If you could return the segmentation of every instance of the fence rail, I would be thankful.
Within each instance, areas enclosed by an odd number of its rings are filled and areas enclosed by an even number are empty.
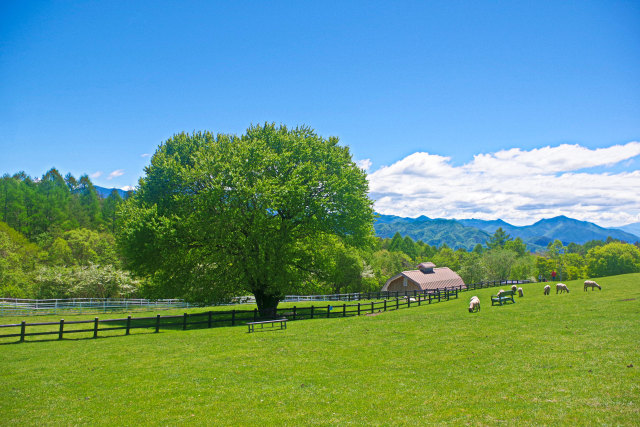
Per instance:
[[[136,311],[160,310],[195,307],[182,299],[163,299],[159,300],[137,299],[112,299],[90,298],[58,299],[32,299],[0,298],[0,317],[7,316],[24,316],[66,313],[88,314],[93,313],[105,313],[117,311],[125,311],[129,312]],[[415,298],[419,295],[426,295],[427,291],[406,291],[402,292],[390,291],[320,295],[287,295],[281,302],[328,301],[358,301],[376,299],[385,299],[409,296]],[[481,282],[458,287],[460,291],[506,285],[528,283],[527,280],[497,281]],[[255,303],[253,296],[234,297],[229,305],[238,304]]]
[[[178,315],[143,317],[135,318],[131,316],[119,319],[105,319],[101,320],[97,317],[92,320],[66,321],[62,319],[58,322],[40,322],[28,323],[24,321],[14,324],[0,325],[0,330],[13,328],[12,333],[0,334],[0,338],[18,338],[20,342],[24,342],[26,337],[35,336],[52,335],[61,340],[65,335],[77,333],[91,334],[92,338],[97,338],[100,332],[119,330],[124,330],[124,335],[129,335],[132,329],[149,329],[157,333],[162,329],[191,329],[243,325],[247,322],[285,317],[292,321],[319,318],[349,317],[407,308],[449,300],[458,297],[461,287],[418,292],[415,297],[411,295],[380,300],[372,300],[366,303],[349,304],[345,303],[340,306],[328,305],[303,307],[277,308],[270,316],[260,317],[257,309],[248,310],[215,311]],[[28,333],[27,328],[47,329]],[[78,327],[73,325],[83,325]]]
[[[121,311],[159,310],[181,308],[188,308],[193,307],[189,303],[179,299],[163,299],[159,300],[137,299],[112,299],[90,298],[58,299],[32,299],[0,298],[0,316],[34,315],[47,314],[68,313],[89,313]]]

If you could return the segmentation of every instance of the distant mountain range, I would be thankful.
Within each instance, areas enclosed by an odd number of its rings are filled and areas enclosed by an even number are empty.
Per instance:
[[[525,226],[514,226],[502,220],[457,219],[434,219],[424,216],[410,218],[379,214],[374,226],[377,237],[390,238],[397,232],[403,236],[410,236],[414,241],[421,240],[430,245],[439,246],[446,244],[453,249],[462,248],[470,250],[478,244],[485,245],[490,236],[500,227],[513,238],[520,237],[526,244],[529,250],[536,252],[546,249],[548,243],[556,239],[560,240],[566,245],[571,242],[583,244],[591,240],[606,240],[609,236],[616,239],[632,243],[640,240],[640,222],[616,228],[607,229],[590,222],[582,221],[562,216],[541,220],[531,225]],[[107,198],[114,189],[94,186],[100,197]],[[123,199],[127,197],[127,191],[116,189]]]
[[[127,198],[127,191],[121,189],[115,188],[107,188],[94,185],[94,187],[101,198],[107,198],[111,193],[114,190],[118,191],[118,192],[123,199]]]
[[[493,220],[465,219],[461,220],[449,219],[432,219],[425,216],[414,218],[406,218],[389,215],[379,215],[374,225],[377,236],[384,238],[391,238],[397,231],[403,236],[408,236],[415,240],[421,240],[431,245],[440,246],[445,243],[453,249],[462,248],[470,250],[479,243],[484,245],[493,233],[500,227],[514,239],[519,237],[526,243],[529,250],[538,252],[545,249],[548,243],[556,239],[560,240],[566,245],[571,242],[582,244],[592,240],[605,240],[609,237],[632,243],[640,240],[639,234],[630,232],[640,228],[640,223],[624,226],[627,230],[603,228],[591,222],[581,221],[562,216],[541,220],[529,226],[515,226],[501,220]]]
[[[640,222],[638,223],[634,223],[619,227],[617,227],[617,229],[633,234],[637,236],[640,236]]]

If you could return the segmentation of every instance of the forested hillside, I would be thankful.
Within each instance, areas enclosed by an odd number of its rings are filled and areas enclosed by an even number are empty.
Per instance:
[[[155,285],[153,274],[134,278],[123,267],[124,263],[115,238],[118,232],[118,212],[125,202],[117,191],[113,191],[105,198],[100,197],[88,176],[84,175],[78,180],[68,174],[64,177],[54,168],[39,178],[33,178],[21,173],[0,178],[0,297],[37,298],[94,297],[139,297],[158,298],[183,297]],[[386,280],[404,270],[413,269],[419,262],[432,261],[438,266],[447,266],[458,272],[467,283],[489,280],[550,277],[555,270],[560,280],[568,280],[640,272],[640,251],[637,246],[611,238],[589,241],[581,244],[552,241],[538,254],[530,254],[522,238],[510,235],[508,231],[498,227],[492,234],[485,231],[469,234],[464,248],[454,249],[445,242],[446,232],[439,232],[443,242],[433,245],[397,232],[388,237],[372,239],[366,248],[355,250],[334,239],[327,238],[315,248],[323,267],[322,275],[311,271],[303,287],[310,293],[338,293],[379,290]],[[383,217],[381,223],[392,223],[396,217]]]
[[[54,167],[38,179],[22,173],[11,176],[5,175],[0,180],[0,296],[7,297],[59,298],[70,297],[112,297],[135,294],[138,283],[122,270],[114,238],[117,207],[123,201],[119,193],[114,190],[107,198],[100,198],[88,176],[84,175],[78,180],[68,173],[64,178]]]

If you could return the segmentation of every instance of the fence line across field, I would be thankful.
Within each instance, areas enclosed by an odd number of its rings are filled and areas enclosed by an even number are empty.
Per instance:
[[[381,291],[373,292],[351,293],[320,295],[286,295],[281,302],[325,301],[352,301],[389,298],[399,296],[411,296],[415,297],[420,293],[424,293],[428,291],[417,291]],[[466,289],[477,289],[507,285],[529,283],[529,280],[503,280],[501,281],[492,281],[482,282],[465,285]],[[252,296],[242,297],[247,302],[255,302]],[[465,290],[464,288],[458,287],[458,289]]]
[[[97,317],[92,320],[80,320],[48,322],[38,322],[28,323],[24,320],[20,323],[0,325],[0,330],[12,328],[17,331],[5,334],[0,334],[0,338],[18,338],[20,342],[24,342],[26,337],[35,336],[57,335],[57,339],[63,339],[65,335],[77,333],[92,334],[92,338],[98,338],[99,332],[121,330],[125,330],[125,335],[129,335],[132,329],[151,329],[158,333],[161,328],[186,330],[190,327],[209,328],[220,326],[229,326],[244,325],[249,322],[260,320],[286,318],[291,321],[319,318],[349,317],[407,308],[458,298],[458,293],[463,290],[459,287],[427,291],[418,293],[417,299],[410,297],[396,297],[392,299],[374,300],[365,303],[349,304],[345,303],[334,307],[330,303],[325,306],[292,307],[276,309],[269,316],[260,317],[257,309],[249,310],[211,311],[179,315],[156,316],[135,318],[131,316],[120,319],[105,319],[101,320]],[[47,329],[28,333],[27,328]],[[78,327],[73,325],[83,325]]]
[[[101,320],[97,317],[93,320],[66,321],[62,319],[58,322],[40,322],[28,323],[24,321],[14,324],[0,325],[0,331],[10,328],[19,329],[19,332],[0,334],[0,338],[19,338],[19,342],[24,342],[27,336],[58,335],[58,339],[63,339],[65,334],[82,333],[92,333],[96,339],[101,331],[124,330],[127,336],[132,329],[152,329],[157,333],[161,328],[186,330],[190,327],[209,328],[220,326],[235,326],[266,319],[286,318],[291,321],[308,319],[356,316],[439,302],[457,298],[460,292],[467,290],[492,287],[527,282],[523,281],[496,281],[434,290],[403,292],[368,293],[367,295],[372,297],[371,301],[352,304],[317,306],[277,308],[268,316],[260,317],[257,309],[250,310],[212,311],[179,315],[157,316],[134,318],[130,316],[120,319],[105,319]],[[53,330],[41,330],[34,332],[27,332],[27,328],[41,328],[54,325]],[[87,328],[74,329],[74,325],[91,325]],[[382,300],[372,299],[384,294]]]
[[[56,299],[32,299],[0,298],[0,316],[35,315],[66,313],[88,314],[93,313],[104,313],[116,311],[136,311],[159,310],[198,307],[180,299],[162,299],[158,300],[140,299],[112,299],[90,298]],[[329,301],[356,301],[411,296],[415,298],[420,294],[425,295],[428,291],[416,291],[387,291],[317,295],[288,295],[280,302]],[[508,280],[504,281],[497,281],[483,282],[465,285],[467,290],[506,285],[528,283],[527,280]],[[220,304],[225,305],[255,303],[255,298],[252,296],[234,297],[230,304]],[[461,286],[458,290],[465,290]]]

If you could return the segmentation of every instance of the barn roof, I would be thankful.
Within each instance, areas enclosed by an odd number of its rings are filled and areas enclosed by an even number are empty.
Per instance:
[[[403,276],[417,285],[421,290],[429,290],[446,288],[462,286],[465,287],[463,280],[459,275],[447,267],[439,267],[427,272],[419,269],[415,270],[405,271],[391,278],[387,281],[381,291],[386,291],[390,283],[399,277]]]

